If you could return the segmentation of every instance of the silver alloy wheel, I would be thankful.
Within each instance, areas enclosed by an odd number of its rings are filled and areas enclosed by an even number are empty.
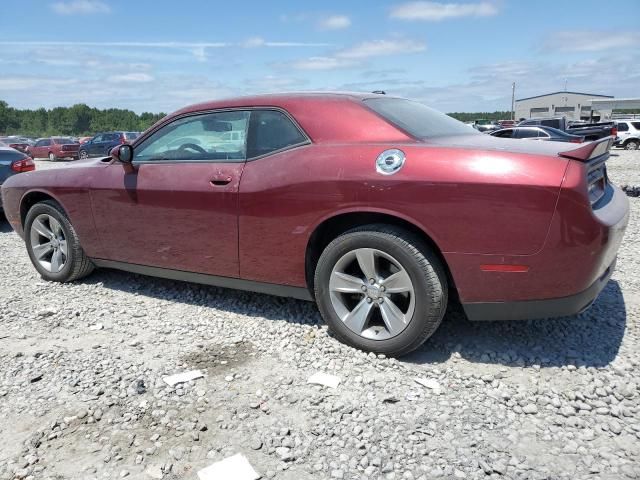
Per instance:
[[[639,148],[640,144],[640,142],[639,142],[632,140],[630,141],[628,141],[625,146],[625,149],[630,150],[636,150]]]
[[[359,248],[349,252],[340,258],[332,269],[329,285],[331,303],[337,315],[351,331],[367,339],[384,340],[397,336],[407,327],[413,316],[415,308],[415,290],[408,272],[394,257],[380,250],[368,248]]]
[[[68,259],[68,251],[67,242],[60,222],[50,215],[46,214],[40,214],[34,220],[31,225],[30,232],[30,241],[33,254],[37,262],[46,270],[52,273],[59,273],[65,265]]]

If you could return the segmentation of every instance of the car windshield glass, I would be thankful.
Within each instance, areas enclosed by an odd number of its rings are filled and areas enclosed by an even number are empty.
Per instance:
[[[56,144],[71,144],[76,143],[70,138],[64,137],[62,138],[54,138],[53,141]]]
[[[421,139],[425,139],[433,137],[459,135],[480,134],[467,125],[444,114],[417,102],[404,99],[388,98],[373,98],[364,100],[366,105],[388,121],[415,137]]]

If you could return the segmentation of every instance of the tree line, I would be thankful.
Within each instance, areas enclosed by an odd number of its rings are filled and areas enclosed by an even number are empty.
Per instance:
[[[124,109],[102,109],[92,108],[84,104],[77,104],[70,107],[58,107],[50,109],[41,108],[34,110],[12,108],[5,102],[0,100],[0,134],[7,135],[17,134],[36,137],[42,137],[59,135],[64,136],[87,136],[106,131],[143,131],[162,118],[166,114],[145,112],[140,114]]]

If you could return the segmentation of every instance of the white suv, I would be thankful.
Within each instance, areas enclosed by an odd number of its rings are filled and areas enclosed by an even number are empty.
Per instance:
[[[640,119],[636,119],[634,120],[616,120],[617,130],[618,131],[617,135],[618,139],[614,145],[630,150],[638,150],[640,147]]]

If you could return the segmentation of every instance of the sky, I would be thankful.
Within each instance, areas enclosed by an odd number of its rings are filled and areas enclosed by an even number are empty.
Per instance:
[[[516,98],[564,90],[629,97],[640,97],[640,0],[618,0],[614,3],[601,0],[540,0],[404,1],[326,0],[321,2],[284,0],[253,1],[181,0],[2,0],[0,7],[0,98],[16,108],[48,108],[83,103],[100,108],[126,108],[139,112],[169,112],[194,102],[256,93],[311,90],[384,91],[423,102],[445,112],[511,110],[512,83],[516,82]]]

